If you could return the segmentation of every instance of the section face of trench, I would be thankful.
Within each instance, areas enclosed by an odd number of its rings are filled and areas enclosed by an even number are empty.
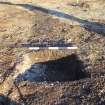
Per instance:
[[[22,81],[29,81],[34,82],[32,81],[41,82],[45,81],[50,82],[57,82],[55,81],[63,82],[70,81],[79,80],[83,78],[86,78],[87,76],[87,75],[84,69],[84,65],[82,61],[80,60],[79,59],[77,55],[73,54],[56,60],[52,60],[44,62],[36,63],[32,65],[31,66],[30,68],[26,70],[22,73],[18,75],[15,79],[15,80],[19,82]]]

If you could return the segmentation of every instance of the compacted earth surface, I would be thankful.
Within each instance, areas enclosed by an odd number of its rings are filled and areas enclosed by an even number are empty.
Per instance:
[[[105,8],[104,4],[104,0],[97,0],[89,1],[91,0],[82,1],[79,3],[69,0],[66,2],[62,0],[54,1],[47,0],[43,0],[40,2],[37,0],[13,0],[15,1],[10,0],[6,1],[0,0],[0,105],[105,105],[105,26],[104,13],[103,8]],[[47,47],[52,45],[57,46],[77,46],[77,49],[47,50],[49,49],[33,50],[28,48],[31,46],[43,46],[47,45]]]

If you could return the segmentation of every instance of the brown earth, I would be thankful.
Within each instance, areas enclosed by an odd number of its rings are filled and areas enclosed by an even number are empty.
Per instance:
[[[93,18],[91,23],[88,20],[89,27],[85,27],[78,25],[74,25],[68,22],[61,19],[57,18],[51,16],[50,12],[45,10],[44,13],[35,9],[28,10],[27,8],[24,8],[24,5],[14,4],[9,3],[5,4],[0,4],[0,62],[0,93],[4,95],[7,100],[11,101],[12,104],[27,105],[86,105],[105,105],[105,47],[105,34],[103,28],[105,28],[104,24],[105,20],[103,19],[99,19]],[[63,81],[63,80],[59,81],[60,76],[58,73],[54,76],[50,74],[51,79],[54,78],[56,79],[53,81],[43,81],[39,82],[35,81],[34,82],[26,81],[22,81],[19,83],[14,83],[15,77],[24,72],[28,69],[34,64],[39,63],[43,64],[44,63],[49,65],[49,61],[51,64],[55,64],[59,63],[63,68],[63,72],[69,69],[73,72],[69,72],[71,77],[76,76],[79,78],[74,78]],[[41,41],[45,39],[56,42],[60,40],[64,40],[66,41],[70,39],[72,40],[71,43],[75,44],[79,48],[76,50],[59,50],[61,51],[55,50],[45,50],[33,51],[21,45],[26,44],[33,44],[37,40]],[[81,68],[85,75],[86,73],[85,77],[80,77],[78,70]],[[96,27],[91,27],[95,25],[101,27],[100,29],[96,29]],[[4,99],[5,103],[2,105],[7,105],[9,102]],[[83,24],[88,22],[81,21]],[[66,61],[64,57],[68,57]],[[81,64],[77,62],[83,62]],[[69,61],[71,63],[66,63]],[[83,68],[80,66],[83,65]],[[64,63],[64,67],[62,66]],[[67,76],[69,75],[65,75],[65,77]],[[1,97],[0,100],[1,103]]]

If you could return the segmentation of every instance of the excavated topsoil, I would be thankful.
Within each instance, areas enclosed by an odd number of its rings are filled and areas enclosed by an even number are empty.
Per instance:
[[[23,5],[7,3],[1,3],[0,6],[0,105],[105,105],[105,42],[104,29],[103,31],[104,25],[104,21],[97,20],[97,22],[80,21],[83,25],[72,25],[68,22],[63,21],[58,18],[52,17],[50,12],[45,9],[37,7],[32,7],[27,9],[26,7],[31,5]],[[62,41],[66,43],[70,40],[71,45],[75,45],[79,48],[75,50],[39,50],[37,51],[28,49],[28,46],[33,46],[37,42],[41,44],[44,42],[53,42],[57,43]],[[98,28],[102,26],[102,30],[101,29],[96,30],[96,28],[91,28],[95,25],[98,25]],[[90,23],[85,28],[85,23]],[[37,10],[40,9],[40,11]]]

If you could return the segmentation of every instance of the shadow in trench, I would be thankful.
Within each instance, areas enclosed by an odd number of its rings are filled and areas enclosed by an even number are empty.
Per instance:
[[[14,101],[12,101],[9,97],[5,96],[2,94],[0,94],[0,105],[19,105]]]
[[[93,22],[86,20],[80,19],[76,17],[69,14],[68,14],[55,10],[44,8],[45,7],[34,6],[30,4],[14,4],[10,2],[0,2],[0,4],[14,5],[22,7],[29,10],[30,11],[34,12],[38,11],[48,14],[62,18],[74,21],[79,23],[81,27],[82,27],[91,32],[95,32],[99,34],[105,35],[105,24],[97,23],[99,22]]]
[[[16,81],[20,82],[21,81],[30,81],[34,82],[32,81],[41,82],[45,81],[50,82],[57,82],[55,81],[63,82],[70,81],[79,80],[83,78],[89,77],[89,75],[85,72],[85,68],[83,62],[80,60],[79,59],[77,55],[73,54],[68,56],[67,56],[60,59],[48,61],[46,62],[41,62],[37,64],[37,63],[32,65],[31,67],[22,74],[19,74],[16,79]]]

